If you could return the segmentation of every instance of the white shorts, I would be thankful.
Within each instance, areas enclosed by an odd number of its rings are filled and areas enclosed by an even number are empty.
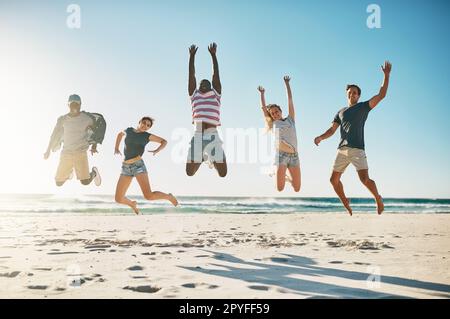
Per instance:
[[[338,173],[343,173],[347,167],[350,163],[354,165],[357,171],[365,169],[368,169],[368,164],[366,155],[364,150],[355,148],[345,147],[341,147],[343,148],[338,149],[337,155],[333,167],[333,171],[340,172]]]

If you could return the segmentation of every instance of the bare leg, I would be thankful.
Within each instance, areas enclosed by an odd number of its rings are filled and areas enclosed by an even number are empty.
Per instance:
[[[56,181],[56,185],[59,187],[63,186],[65,182],[66,181]]]
[[[148,200],[158,200],[162,199],[170,201],[174,206],[175,206],[179,205],[177,200],[171,193],[167,194],[159,191],[152,191],[150,185],[148,175],[147,173],[137,174],[136,178],[139,184],[143,194],[144,198]]]
[[[186,172],[188,176],[192,176],[195,175],[195,174],[199,168],[201,164],[202,163],[191,162],[187,162],[186,165]]]
[[[301,187],[301,175],[300,166],[297,166],[293,167],[288,167],[288,170],[290,174],[292,182],[291,180],[291,182],[295,192],[299,192]]]
[[[226,161],[225,161],[221,163],[215,162],[213,163],[215,168],[217,171],[220,177],[225,177],[227,174],[227,165]]]
[[[139,211],[137,207],[137,203],[136,201],[132,201],[125,196],[133,178],[134,177],[121,175],[119,179],[116,187],[115,200],[118,203],[130,206],[136,214],[139,214]]]
[[[347,210],[350,215],[351,217],[352,215],[352,209],[351,209],[349,201],[344,192],[343,184],[340,180],[342,173],[337,172],[333,171],[330,181],[336,193],[340,199],[342,203]]]
[[[279,166],[278,166],[276,174],[277,180],[277,188],[280,192],[284,190],[286,179],[286,172],[287,168],[285,165],[281,165]]]
[[[90,177],[89,179],[81,180],[80,181],[82,185],[89,185],[92,181],[95,178],[96,174],[94,170],[93,169],[90,173]]]
[[[374,181],[369,178],[368,169],[362,169],[364,170],[359,170],[358,173],[360,179],[363,184],[367,187],[374,197],[376,201],[378,214],[381,215],[384,210],[384,204],[381,196],[379,195],[376,184]]]

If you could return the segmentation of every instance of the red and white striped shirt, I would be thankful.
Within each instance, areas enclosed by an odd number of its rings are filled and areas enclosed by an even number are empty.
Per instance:
[[[202,93],[197,89],[190,98],[192,107],[192,123],[203,122],[215,125],[220,127],[220,116],[221,96],[216,90],[212,89],[210,92]]]

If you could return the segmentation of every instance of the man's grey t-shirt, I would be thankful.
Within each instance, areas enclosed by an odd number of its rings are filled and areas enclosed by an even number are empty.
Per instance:
[[[88,115],[82,112],[77,116],[73,117],[69,115],[66,115],[63,122],[63,131],[64,129],[63,138],[64,143],[63,148],[63,152],[76,152],[87,151],[89,147],[88,138],[88,127],[94,125],[93,119]]]
[[[350,107],[346,107],[340,110],[336,115],[333,122],[334,122],[340,125],[341,139],[338,148],[345,147],[357,148],[364,150],[365,147],[364,142],[364,126],[369,113],[371,109],[369,105],[369,101],[358,103]]]

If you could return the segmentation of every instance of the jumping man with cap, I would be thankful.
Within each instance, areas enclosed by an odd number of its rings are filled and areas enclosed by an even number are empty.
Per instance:
[[[98,169],[94,167],[89,171],[88,157],[87,152],[91,146],[90,151],[92,155],[97,153],[97,144],[101,144],[104,138],[106,127],[105,120],[101,114],[81,111],[81,100],[80,96],[74,94],[69,97],[68,104],[70,112],[58,118],[57,123],[54,129],[47,149],[44,155],[44,159],[48,159],[51,151],[55,152],[63,145],[59,163],[55,179],[57,186],[61,186],[71,177],[74,169],[78,180],[84,185],[88,185],[93,181],[98,187],[101,183],[101,178]]]

